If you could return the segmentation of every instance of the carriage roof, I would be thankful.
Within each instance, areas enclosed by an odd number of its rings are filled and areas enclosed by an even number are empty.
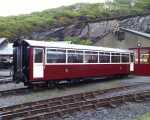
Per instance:
[[[30,46],[40,47],[51,48],[57,48],[72,49],[86,50],[90,50],[97,51],[95,50],[99,51],[103,51],[118,52],[131,52],[130,50],[124,49],[112,48],[106,47],[92,46],[84,45],[70,44],[66,42],[50,42],[44,41],[28,40],[22,40],[24,41]]]

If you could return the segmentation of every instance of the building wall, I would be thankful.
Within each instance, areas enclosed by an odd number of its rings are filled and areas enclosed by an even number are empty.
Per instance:
[[[119,41],[117,36],[113,33],[111,33],[106,36],[102,39],[95,43],[96,46],[112,47],[115,48],[122,48],[126,49],[130,48],[137,47],[137,43],[140,42],[142,45],[142,47],[150,47],[150,39],[145,38],[134,34],[133,33],[125,32],[125,39],[121,41]]]

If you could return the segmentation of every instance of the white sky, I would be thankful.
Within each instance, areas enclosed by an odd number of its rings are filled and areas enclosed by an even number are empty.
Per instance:
[[[65,5],[71,5],[71,4],[84,2],[93,3],[103,2],[106,0],[0,0],[0,16],[6,16],[13,15],[26,14],[37,11],[41,11],[46,9],[55,8],[63,5],[67,6]]]

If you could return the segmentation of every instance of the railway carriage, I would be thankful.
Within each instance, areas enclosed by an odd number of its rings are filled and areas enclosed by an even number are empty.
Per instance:
[[[18,40],[14,42],[14,69],[13,80],[16,82],[24,82],[26,86],[27,85],[44,82],[51,85],[52,84],[62,81],[66,80],[69,81],[75,80],[83,78],[100,77],[105,77],[126,75],[130,74],[130,72],[134,70],[133,61],[133,54],[131,51],[122,49],[118,49],[102,47],[91,46],[81,45],[70,44],[62,42],[50,42],[30,40]]]
[[[136,48],[130,48],[130,50],[134,51],[134,57],[135,55],[134,59],[135,57],[134,62],[134,70],[133,74],[135,75],[146,76],[150,76],[150,47],[138,47]]]

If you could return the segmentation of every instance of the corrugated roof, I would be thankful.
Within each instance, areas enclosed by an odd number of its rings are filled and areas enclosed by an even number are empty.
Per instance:
[[[3,49],[0,49],[0,55],[12,55],[13,53],[13,44],[12,43],[8,43]]]
[[[129,29],[124,28],[120,28],[121,30],[135,34],[139,36],[145,37],[149,39],[150,39],[150,34],[137,31]]]
[[[7,39],[5,38],[0,38],[0,45]]]
[[[120,52],[129,52],[129,50],[123,49],[110,48],[106,47],[89,46],[85,45],[81,45],[71,44],[63,42],[49,42],[43,41],[29,40],[23,40],[25,41],[31,46],[41,47],[45,47],[60,48],[64,48],[73,49],[88,50],[92,50],[96,51],[94,50],[105,51]]]

